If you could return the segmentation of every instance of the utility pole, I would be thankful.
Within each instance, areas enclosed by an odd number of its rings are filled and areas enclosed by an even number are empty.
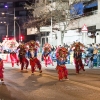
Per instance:
[[[16,40],[16,34],[15,31],[16,33],[15,26],[15,7],[14,9],[14,40]]]

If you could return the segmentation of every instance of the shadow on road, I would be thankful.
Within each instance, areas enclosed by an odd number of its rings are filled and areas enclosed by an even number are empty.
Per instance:
[[[0,100],[16,100],[16,98],[12,97],[12,93],[9,89],[5,84],[3,85],[0,84]]]

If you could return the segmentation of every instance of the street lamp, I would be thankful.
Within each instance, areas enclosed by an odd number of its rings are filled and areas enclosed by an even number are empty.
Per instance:
[[[17,22],[17,21],[14,22],[18,25],[19,29],[19,43],[20,41],[20,36],[21,30],[20,26]]]
[[[6,36],[8,39],[8,26],[9,24],[5,22],[4,23],[7,27],[7,32]]]

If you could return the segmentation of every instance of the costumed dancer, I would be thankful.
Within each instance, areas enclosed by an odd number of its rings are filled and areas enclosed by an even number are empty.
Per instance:
[[[82,52],[85,51],[81,49],[84,47],[85,47],[82,43],[78,42],[74,42],[72,45],[72,47],[71,47],[74,52],[74,56],[73,54],[74,60],[76,71],[76,73],[79,74],[79,72],[82,68],[83,71],[85,71],[84,66],[82,62]]]
[[[0,77],[2,84],[4,83],[3,74],[4,71],[2,70],[4,69],[3,65],[3,61],[0,57]]]
[[[42,73],[42,69],[41,71],[42,67],[41,64],[38,58],[37,57],[37,49],[39,46],[39,45],[36,41],[32,40],[27,44],[29,44],[29,48],[28,57],[30,60],[31,70],[34,75],[34,73],[36,68],[38,68],[40,73]]]
[[[68,71],[65,64],[66,64],[66,62],[68,51],[65,47],[61,47],[57,50],[56,55],[57,61],[57,65],[56,69],[58,72],[59,77],[58,75],[59,79],[59,80],[63,80],[65,77],[66,80],[70,80],[68,78]]]
[[[26,50],[24,43],[22,43],[16,48],[19,49],[19,54],[18,55],[21,66],[21,71],[23,71],[24,66],[26,70],[27,70],[29,63],[29,62],[26,58],[26,52],[25,48]]]
[[[16,64],[19,65],[19,61],[17,55],[15,51],[12,51],[10,54],[11,64],[12,62],[12,67],[14,67],[14,63],[18,63]]]
[[[45,46],[43,48],[44,50],[42,55],[45,63],[46,68],[48,66],[46,65],[52,64],[53,67],[53,62],[50,55],[51,49],[51,45],[47,43],[43,45]]]
[[[14,63],[17,63],[17,66],[19,62],[17,53],[15,52],[16,48],[17,50],[18,44],[16,40],[9,40],[7,44],[7,47],[8,45],[10,52],[11,50],[10,54],[10,58],[12,66],[13,67],[14,67]]]

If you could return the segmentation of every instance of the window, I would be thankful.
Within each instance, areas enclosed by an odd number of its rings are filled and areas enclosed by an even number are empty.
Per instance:
[[[7,4],[9,8],[13,7],[13,2],[7,2]]]
[[[23,7],[25,4],[25,2],[19,2],[19,7]]]
[[[19,16],[26,16],[27,15],[27,11],[19,11]]]
[[[17,2],[13,3],[15,4],[15,7],[23,7],[26,2],[22,1],[23,2]]]
[[[98,9],[98,2],[97,1],[93,1],[87,4],[85,4],[84,9],[84,15],[88,16],[91,15],[96,14]]]
[[[0,8],[4,8],[5,3],[4,5],[4,3],[0,3]]]

